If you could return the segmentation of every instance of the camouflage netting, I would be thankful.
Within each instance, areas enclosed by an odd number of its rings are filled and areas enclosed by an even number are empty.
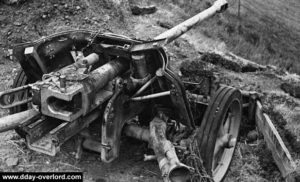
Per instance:
[[[213,182],[213,180],[211,176],[207,173],[205,168],[203,164],[203,161],[200,154],[199,147],[195,139],[194,142],[190,143],[187,151],[183,154],[179,156],[181,161],[187,165],[194,168],[190,175],[191,182]]]

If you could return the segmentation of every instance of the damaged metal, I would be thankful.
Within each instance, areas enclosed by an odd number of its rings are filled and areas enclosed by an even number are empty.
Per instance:
[[[199,94],[199,88],[195,87],[195,83],[183,82],[177,74],[170,69],[169,59],[163,47],[177,38],[199,23],[226,9],[227,5],[226,0],[217,0],[211,7],[149,41],[143,41],[109,33],[102,33],[85,30],[74,30],[48,36],[36,41],[19,45],[14,48],[14,55],[21,65],[21,73],[26,76],[26,81],[18,83],[15,88],[0,93],[0,107],[14,111],[11,115],[0,118],[0,133],[14,128],[20,136],[26,139],[27,145],[30,149],[53,156],[58,153],[62,144],[73,136],[78,136],[78,142],[76,159],[80,158],[82,147],[99,153],[103,162],[109,163],[115,160],[119,155],[122,137],[130,137],[147,142],[156,155],[144,157],[146,161],[156,159],[164,182],[184,182],[189,180],[194,168],[184,164],[178,154],[190,150],[188,142],[199,145],[199,149],[205,170],[217,182],[224,179],[232,159],[238,136],[242,113],[246,113],[253,120],[258,120],[252,113],[257,112],[256,107],[257,98],[251,94],[242,92],[237,89],[221,85],[211,76],[208,87],[209,91],[205,94]],[[93,138],[83,132],[93,123],[99,125],[98,138]]]

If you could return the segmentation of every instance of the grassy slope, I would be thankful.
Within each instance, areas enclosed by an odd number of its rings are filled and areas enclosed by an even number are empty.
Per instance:
[[[289,71],[300,73],[300,10],[300,1],[294,0],[282,1],[284,0],[267,0],[263,1],[257,0],[241,0],[241,11],[240,22],[237,14],[238,4],[238,0],[229,0],[229,10],[215,18],[203,24],[199,28],[203,34],[209,37],[214,38],[225,42],[228,49],[238,55],[262,64],[272,64],[280,67],[285,68]],[[195,14],[209,5],[214,0],[203,0],[200,2],[195,0],[191,0],[187,3],[181,0],[171,0],[176,3],[177,3],[191,15]]]

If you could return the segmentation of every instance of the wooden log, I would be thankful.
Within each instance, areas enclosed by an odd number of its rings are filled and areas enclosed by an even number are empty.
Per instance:
[[[267,69],[267,66],[264,66],[251,61],[238,56],[230,52],[226,52],[226,53],[218,51],[209,51],[211,52],[202,53],[202,60],[206,62],[209,62],[213,64],[218,65],[230,70],[237,72],[249,72],[262,71]]]
[[[296,165],[292,158],[290,153],[288,150],[279,134],[271,120],[267,114],[263,113],[262,109],[262,105],[259,100],[255,103],[257,104],[255,116],[257,126],[258,126],[260,132],[262,133],[267,144],[268,149],[271,151],[273,158],[281,173],[286,182],[295,182],[295,180],[292,174],[295,170],[296,169]]]

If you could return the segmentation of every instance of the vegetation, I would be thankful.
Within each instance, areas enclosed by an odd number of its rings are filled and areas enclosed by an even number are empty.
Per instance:
[[[284,68],[288,71],[300,74],[300,21],[299,23],[300,13],[297,13],[297,7],[300,7],[300,3],[293,0],[289,3],[282,4],[282,2],[277,0],[271,1],[253,1],[247,0],[241,1],[240,12],[240,16],[238,16],[238,0],[229,0],[229,10],[213,19],[203,24],[199,28],[206,36],[218,39],[225,42],[228,49],[238,55],[261,64],[269,64]],[[186,10],[190,15],[195,14],[201,10],[210,6],[213,0],[202,0],[200,3],[196,0],[189,0],[189,3],[179,0],[171,0]]]

